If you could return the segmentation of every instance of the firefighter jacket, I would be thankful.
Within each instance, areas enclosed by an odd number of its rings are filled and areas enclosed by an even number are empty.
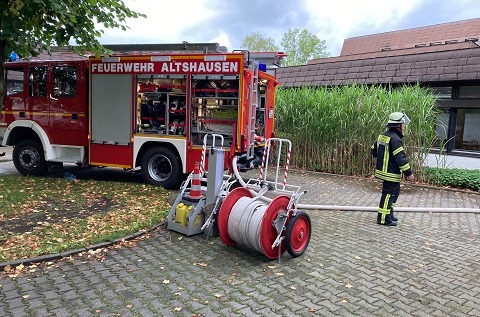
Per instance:
[[[379,135],[378,139],[372,144],[371,153],[376,159],[375,176],[376,177],[382,180],[393,182],[400,182],[402,174],[402,172],[407,176],[412,174],[411,166],[410,165],[404,149],[402,140],[403,136],[396,128],[391,128]]]

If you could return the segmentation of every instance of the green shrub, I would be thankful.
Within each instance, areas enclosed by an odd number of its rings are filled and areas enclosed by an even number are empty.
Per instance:
[[[480,191],[480,170],[472,170],[453,168],[427,168],[425,169],[427,181],[437,186],[445,186],[464,189],[469,189],[477,191]]]
[[[435,99],[431,92],[417,85],[397,88],[360,85],[350,85],[330,88],[321,87],[283,88],[278,91],[276,99],[276,130],[279,137],[290,139],[293,145],[291,165],[298,168],[349,175],[368,176],[373,174],[373,161],[370,154],[371,145],[377,137],[385,128],[385,124],[390,113],[397,111],[404,111],[411,119],[408,133],[404,139],[406,151],[418,180],[424,180],[423,162],[436,135],[435,130],[436,114]]]

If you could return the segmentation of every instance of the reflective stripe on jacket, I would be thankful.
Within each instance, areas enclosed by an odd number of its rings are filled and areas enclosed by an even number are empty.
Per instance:
[[[379,135],[378,139],[374,143],[371,149],[371,153],[376,159],[375,176],[380,179],[392,182],[400,182],[402,173],[408,176],[412,174],[412,170],[405,152],[401,138],[403,136],[396,129],[392,128]]]

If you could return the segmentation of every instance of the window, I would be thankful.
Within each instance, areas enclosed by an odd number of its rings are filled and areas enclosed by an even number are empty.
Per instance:
[[[7,96],[10,95],[19,94],[23,92],[24,90],[23,74],[24,74],[23,68],[15,68],[11,69],[8,69],[6,73],[7,91]]]
[[[480,86],[460,86],[459,97],[459,98],[463,99],[467,99],[480,98]]]
[[[451,99],[452,97],[452,87],[432,87],[433,93],[436,99]]]
[[[435,128],[436,128],[437,138],[437,140],[434,145],[436,147],[444,147],[446,142],[447,142],[448,137],[449,111],[448,109],[440,108],[439,111]]]
[[[455,146],[457,149],[472,150],[480,150],[480,125],[477,123],[480,122],[480,109],[458,109],[457,118],[456,134]]]
[[[54,90],[53,95],[56,97],[75,97],[76,95],[77,68],[72,66],[63,66],[61,67],[54,67]]]
[[[29,73],[29,95],[32,96],[46,96],[47,94],[47,67],[31,67]]]

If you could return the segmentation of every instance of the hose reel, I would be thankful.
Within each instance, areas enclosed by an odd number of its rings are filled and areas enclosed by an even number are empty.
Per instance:
[[[301,212],[296,212],[291,207],[291,198],[286,195],[277,196],[268,204],[253,196],[247,188],[241,187],[233,190],[227,195],[218,213],[218,228],[220,237],[225,244],[230,246],[243,245],[258,251],[270,259],[280,258],[287,251],[292,257],[297,257],[303,254],[309,244],[311,233],[311,223],[308,214]]]

